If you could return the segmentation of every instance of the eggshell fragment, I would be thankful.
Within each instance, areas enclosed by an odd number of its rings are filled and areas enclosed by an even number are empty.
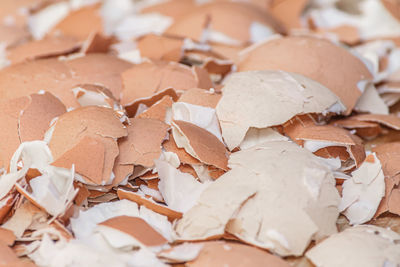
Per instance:
[[[169,38],[164,36],[160,36],[152,34],[149,34],[139,39],[137,43],[137,48],[139,49],[141,57],[150,58],[148,59],[157,60],[174,61],[179,62],[183,55],[183,47],[184,41],[180,38]]]
[[[61,34],[66,36],[70,36],[82,41],[86,39],[91,33],[96,32],[103,33],[103,22],[100,13],[100,4],[95,4],[93,5],[88,5],[72,11],[56,25],[52,30],[53,33]]]
[[[167,162],[162,160],[155,160],[156,166],[157,171],[160,179],[159,185],[159,189],[168,207],[172,209],[183,213],[187,211],[194,206],[197,200],[201,194],[207,187],[209,183],[200,183],[191,175],[180,171]]]
[[[9,49],[7,53],[7,57],[11,62],[11,64],[19,63],[27,60],[31,60],[43,58],[58,57],[56,56],[71,54],[69,53],[77,52],[80,47],[80,43],[76,39],[71,37],[57,36],[49,36],[41,40],[29,42],[23,44],[13,48]]]
[[[389,110],[388,106],[384,103],[384,101],[379,95],[375,87],[371,84],[365,88],[365,90],[361,96],[358,100],[357,103],[354,108],[356,111],[367,112],[375,114],[389,114]]]
[[[196,205],[185,214],[175,227],[177,237],[182,240],[196,240],[209,238],[223,234],[225,230],[243,241],[269,250],[280,255],[301,255],[312,239],[319,239],[336,232],[336,221],[338,213],[339,196],[335,187],[335,181],[329,168],[311,153],[290,142],[280,141],[264,143],[260,146],[233,153],[230,158],[229,163],[230,170],[210,185],[201,195]],[[291,219],[296,216],[295,222]]]
[[[339,120],[332,122],[333,125],[341,127],[347,129],[351,130],[355,130],[357,135],[363,138],[368,139],[372,139],[376,137],[382,132],[382,128],[380,127],[378,123],[360,121],[351,119],[341,119],[343,120]]]
[[[209,242],[200,243],[203,247],[198,257],[192,261],[185,264],[188,266],[192,267],[211,266],[209,267],[224,266],[239,267],[252,266],[257,267],[266,266],[289,267],[290,265],[280,258],[269,253],[253,247],[237,243],[221,241],[213,241]]]
[[[204,163],[210,165],[212,165],[227,171],[228,153],[223,143],[214,135],[208,131],[200,127],[190,123],[183,121],[174,121],[172,125],[173,127],[173,136],[177,146],[185,149],[187,153]]]
[[[163,205],[157,204],[157,203],[138,194],[137,193],[119,188],[117,192],[118,196],[120,200],[126,199],[134,202],[138,204],[138,205],[142,205],[151,210],[162,215],[167,216],[170,221],[181,218],[182,217],[182,213],[173,210]]]
[[[178,101],[187,103],[195,105],[203,106],[212,108],[216,108],[217,105],[221,97],[221,95],[214,92],[212,92],[197,88],[193,88],[183,92]]]
[[[168,125],[158,120],[141,118],[135,118],[131,120],[131,125],[127,125],[128,136],[119,142],[120,156],[120,160],[121,164],[126,164],[141,165],[145,167],[152,167],[154,164],[153,160],[159,158],[161,151],[161,144],[167,134],[169,127]]]
[[[325,86],[338,96],[346,107],[346,115],[350,114],[351,111],[364,90],[361,82],[372,80],[372,75],[368,69],[360,59],[350,53],[345,49],[334,44],[327,40],[310,37],[292,36],[291,37],[277,38],[269,40],[250,48],[242,55],[242,59],[238,66],[238,71],[261,70],[280,70],[298,73],[310,78]],[[341,77],[341,79],[333,79],[330,77]]]
[[[279,71],[251,71],[249,72],[241,72],[232,74],[223,88],[223,95],[216,108],[218,118],[220,122],[223,137],[229,149],[232,150],[240,144],[250,127],[263,128],[282,124],[297,114],[315,113],[342,112],[344,108],[340,100],[329,89],[314,81],[298,74]]]
[[[64,105],[60,100],[50,93],[46,92],[43,94],[34,94],[30,95],[30,102],[28,106],[21,111],[19,118],[19,134],[21,142],[37,140],[42,140],[46,131],[50,125],[51,121],[55,118],[58,117],[66,112],[66,109]]]
[[[167,117],[170,112],[171,107],[173,103],[173,99],[169,95],[165,95],[162,99],[158,101],[142,113],[141,113],[136,117],[141,118],[147,118],[161,120],[159,121],[165,122],[167,121]]]
[[[273,17],[264,11],[246,3],[232,2],[214,2],[202,5],[176,20],[165,32],[167,34],[190,38],[199,41],[206,41],[238,46],[263,39],[274,33],[285,33],[284,27]],[[233,22],[241,27],[232,27]]]
[[[212,82],[205,74],[206,71],[197,67],[190,68],[180,64],[172,62],[167,63],[163,62],[151,63],[146,62],[135,66],[129,69],[122,74],[124,89],[122,93],[121,103],[125,106],[133,104],[144,99],[147,99],[169,88],[172,88],[178,91],[185,90],[196,87],[208,89],[208,88],[212,87]]]
[[[169,263],[182,263],[193,260],[198,256],[203,246],[202,244],[194,243],[182,243],[169,249],[159,252],[157,256],[163,260]]]
[[[339,210],[349,219],[351,225],[364,223],[372,219],[377,210],[383,196],[385,196],[385,182],[383,173],[381,163],[375,154],[370,154],[361,166],[356,170],[352,172],[352,178],[347,180],[343,183],[342,200],[339,206]]]
[[[88,106],[82,107],[66,113],[60,116],[53,127],[49,146],[54,156],[55,160],[60,165],[63,160],[67,164],[76,163],[84,168],[92,169],[94,172],[96,168],[102,170],[102,177],[86,177],[88,183],[102,184],[111,183],[110,178],[112,178],[112,171],[115,160],[119,153],[118,145],[116,139],[127,135],[127,130],[120,121],[118,117],[112,109],[95,106]],[[87,163],[87,158],[93,155],[91,153],[98,153],[104,150],[104,161],[100,157],[96,162],[97,164],[104,163],[103,165],[84,167]],[[86,144],[82,143],[82,139],[88,136],[96,139],[91,144],[92,150],[81,150],[89,148]],[[58,162],[59,159],[64,157],[64,159]],[[82,163],[77,161],[82,159]],[[98,144],[99,141],[102,145]]]
[[[196,1],[190,0],[169,0],[167,1],[163,1],[153,4],[154,5],[145,6],[140,12],[144,14],[149,13],[157,13],[176,19],[183,15],[184,15],[189,12],[193,9],[196,8]]]
[[[296,28],[301,28],[301,17],[302,13],[306,6],[309,0],[285,0],[281,1],[273,0],[268,2],[268,10],[289,29]]]
[[[0,266],[4,267],[8,266],[19,267],[34,267],[37,266],[33,263],[29,261],[24,261],[18,258],[11,248],[8,247],[6,243],[0,242],[0,258],[1,264]]]
[[[390,230],[370,225],[363,225],[349,228],[340,233],[331,236],[318,244],[306,253],[306,257],[312,261],[315,265],[327,267],[341,266],[345,267],[349,266],[363,266],[368,267],[390,265],[395,265],[400,263],[400,244],[399,246],[400,235]],[[336,255],[342,255],[339,257]]]
[[[142,219],[137,217],[123,216],[117,216],[119,217],[114,217],[100,223],[99,225],[102,226],[109,227],[122,232],[129,235],[135,239],[139,242],[146,246],[160,246],[166,244],[168,241],[160,234],[151,227],[146,221]]]
[[[14,244],[16,237],[13,232],[5,228],[1,227],[0,230],[0,239],[1,243],[3,243],[9,246],[12,246]]]
[[[359,114],[361,115],[352,116],[351,118],[356,120],[363,121],[372,122],[376,122],[393,129],[396,130],[400,130],[400,118],[395,115],[391,114],[387,115],[381,114]]]

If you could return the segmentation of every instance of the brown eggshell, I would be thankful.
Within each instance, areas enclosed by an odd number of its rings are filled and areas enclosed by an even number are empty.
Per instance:
[[[85,54],[94,53],[107,53],[110,49],[111,45],[115,43],[116,41],[114,37],[109,37],[97,32],[95,33],[90,33],[88,37],[83,44],[80,52]]]
[[[0,167],[4,167],[8,169],[10,159],[20,144],[19,134],[18,129],[18,118],[20,114],[20,111],[27,107],[29,104],[29,98],[25,97],[21,97],[10,101],[5,100],[0,103],[0,123],[2,130],[0,133],[0,140],[7,140],[6,142],[4,141],[0,142]]]
[[[142,113],[137,116],[139,118],[143,118],[156,119],[165,122],[167,114],[167,110],[171,108],[173,103],[174,103],[172,97],[168,95],[166,95],[162,97],[162,99],[157,102],[150,107]]]
[[[151,201],[140,195],[134,192],[125,190],[120,188],[117,191],[118,197],[120,200],[125,199],[132,201],[138,204],[138,205],[142,205],[151,210],[162,215],[167,216],[170,221],[173,221],[182,217],[182,213],[169,209],[167,206],[161,205],[153,201]]]
[[[360,121],[351,119],[341,119],[343,120],[338,120],[331,123],[331,124],[347,129],[351,129],[356,131],[356,135],[366,139],[370,139],[374,138],[380,134],[381,132],[382,134],[382,128],[377,123]]]
[[[117,230],[127,234],[134,238],[144,245],[147,246],[160,246],[166,244],[168,241],[159,233],[152,228],[146,221],[141,218],[137,217],[123,216],[117,216],[119,217],[114,217],[105,221],[101,222],[99,225],[110,227]]]
[[[201,164],[201,162],[197,159],[192,156],[188,153],[186,152],[184,148],[179,148],[176,144],[175,139],[170,137],[169,140],[168,140],[163,143],[163,147],[167,152],[171,152],[175,153],[178,157],[181,163],[186,164]]]
[[[41,0],[23,0],[19,1],[9,0],[4,0],[0,2],[0,21],[4,21],[8,16],[12,19],[13,23],[19,26],[25,26],[28,17],[29,11],[31,11],[40,7],[44,4],[45,1]],[[25,10],[28,11],[28,12],[21,12],[21,10]]]
[[[49,127],[52,120],[57,117],[65,113],[66,109],[63,103],[57,98],[49,92],[45,92],[44,94],[32,94],[30,97],[30,102],[28,106],[21,112],[19,119],[19,134],[21,142],[31,141],[36,140],[42,140],[46,131]]]
[[[9,246],[11,246],[13,245],[16,238],[15,234],[10,230],[2,227],[0,227],[0,242],[5,244]]]
[[[201,80],[204,76],[199,77],[198,68],[190,68],[181,64],[170,62],[169,63],[161,62],[153,63],[147,62],[135,66],[122,73],[122,77],[124,86],[124,89],[122,93],[121,104],[128,105],[143,98],[149,98],[157,93],[169,88],[172,88],[178,91],[185,90],[203,85],[205,89],[212,87],[212,83],[208,76],[208,81]]]
[[[187,14],[189,12],[194,8],[196,8],[196,1],[190,0],[170,0],[166,1],[161,1],[158,3],[144,8],[140,11],[142,14],[151,13],[156,13],[176,19],[183,15]]]
[[[30,37],[30,35],[28,31],[25,27],[20,27],[12,25],[2,25],[1,23],[0,28],[0,39],[2,43],[4,43],[6,48],[12,47],[21,43],[28,40]]]
[[[153,160],[158,159],[161,153],[161,144],[164,138],[166,137],[169,126],[161,121],[153,119],[135,118],[131,120],[131,125],[127,125],[128,136],[119,141],[120,156],[119,154],[121,164],[128,164],[141,165],[145,167],[152,167],[154,164]]]
[[[115,177],[112,183],[112,186],[116,186],[120,184],[122,182],[128,177],[133,174],[134,170],[134,166],[132,165],[124,165],[120,163],[120,157],[118,156],[115,161],[113,169],[113,174],[114,172]]]
[[[74,37],[82,41],[86,39],[91,33],[95,32],[102,33],[103,31],[103,24],[102,19],[100,13],[100,9],[101,3],[83,7],[79,9],[72,11],[62,20],[53,28],[52,32],[56,33],[60,33],[66,36]]]
[[[330,142],[345,145],[355,145],[355,143],[351,137],[351,134],[347,131],[341,128],[333,126],[327,125],[321,126],[313,126],[303,127],[296,137],[296,139],[307,140],[321,141],[326,142]]]
[[[339,97],[347,109],[346,114],[349,115],[362,93],[358,87],[358,83],[363,80],[371,80],[372,76],[368,69],[364,63],[345,49],[334,44],[327,40],[312,37],[292,36],[269,40],[250,49],[244,54],[241,61],[238,66],[238,71],[259,70],[280,70],[298,73],[308,77],[320,83],[328,88]],[[333,80],[332,77],[341,77]]]
[[[11,61],[12,64],[14,64],[29,60],[44,58],[56,57],[62,55],[66,55],[78,51],[81,45],[76,39],[72,37],[58,36],[48,36],[43,39],[35,41],[28,42],[10,49],[7,52],[7,59]]]
[[[359,32],[357,28],[349,25],[342,25],[337,27],[326,29],[322,28],[318,28],[316,32],[318,34],[320,34],[329,38],[332,35],[336,37],[339,41],[349,45],[354,45],[358,44],[361,40],[361,37]]]
[[[4,242],[0,242],[0,266],[3,267],[33,267],[37,266],[33,263],[29,261],[25,260],[20,260],[10,247],[5,243]]]
[[[155,34],[150,34],[140,38],[137,42],[137,48],[139,49],[141,57],[143,57],[155,60],[175,61],[179,62],[183,55],[183,43],[184,43],[183,39],[163,36],[153,35]]]
[[[191,88],[193,89],[186,90],[180,97],[178,101],[181,102],[185,102],[190,104],[208,107],[212,108],[216,108],[217,105],[221,97],[221,94],[214,93],[210,93],[212,92],[197,88]]]
[[[109,89],[118,100],[122,87],[122,83],[120,73],[132,65],[111,55],[101,54],[89,54],[89,55],[65,61],[60,61],[56,59],[44,59],[12,65],[4,69],[0,73],[0,99],[11,99],[36,93],[41,90],[45,90],[53,94],[57,97],[68,107],[79,107],[79,105],[70,89],[79,84],[95,84],[103,86]]]
[[[228,161],[228,152],[224,144],[214,135],[208,131],[196,125],[183,121],[174,121],[173,124],[177,129],[188,141],[190,146],[196,154],[198,159],[205,164],[212,165],[224,170],[228,169],[227,165]],[[175,135],[174,137],[175,141],[176,139]]]
[[[203,242],[203,247],[198,257],[194,260],[186,263],[186,266],[191,267],[201,267],[205,266],[212,267],[222,266],[239,267],[253,266],[256,267],[268,266],[281,267],[290,267],[289,263],[278,257],[267,252],[254,247],[238,243],[221,241],[212,241],[208,242]]]
[[[372,122],[376,122],[393,129],[396,130],[400,130],[400,118],[395,115],[389,114],[390,115],[378,114],[362,114],[360,115],[352,116],[351,118],[356,120],[363,121]]]
[[[127,131],[119,119],[115,112],[111,109],[95,106],[85,106],[66,113],[59,117],[55,125],[49,145],[51,151],[55,160],[56,161],[80,142],[86,136],[95,137],[98,142],[100,139],[104,146],[104,161],[102,181],[106,183],[109,179],[114,165],[115,159],[119,153],[118,147],[116,139],[127,135]],[[91,155],[91,151],[85,151],[86,154]],[[100,148],[95,146],[98,153]]]
[[[75,167],[75,172],[89,179],[93,184],[101,184],[103,180],[103,171],[105,152],[105,147],[101,139],[89,136],[84,136],[74,147],[67,151],[60,157],[52,163],[52,165],[69,169],[71,169],[73,164]]]
[[[289,29],[297,28],[301,28],[301,21],[300,21],[302,13],[309,1],[310,0],[270,0],[269,3],[268,9],[272,15],[273,15],[280,21]]]
[[[220,32],[229,37],[240,42],[242,44],[250,43],[250,27],[253,22],[257,22],[265,26],[278,33],[284,33],[285,31],[284,27],[273,17],[264,11],[248,3],[232,2],[214,2],[202,5],[176,20],[165,32],[168,34],[185,37],[200,41],[204,30],[209,26],[215,31]]]

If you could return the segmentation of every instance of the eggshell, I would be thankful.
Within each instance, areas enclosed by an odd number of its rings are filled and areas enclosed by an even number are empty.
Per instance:
[[[175,230],[178,240],[202,240],[221,235],[226,231],[232,234],[244,242],[267,249],[282,256],[291,255],[301,255],[312,239],[320,239],[336,232],[336,221],[338,214],[339,195],[335,187],[335,182],[330,169],[310,152],[292,143],[283,141],[265,143],[257,147],[233,153],[228,161],[231,169],[214,182],[210,184],[200,197],[196,205],[182,216],[175,226]]]
[[[171,96],[167,95],[164,95],[161,100],[158,101],[142,113],[137,116],[139,118],[143,118],[156,119],[166,123],[167,115],[173,103],[173,100]]]
[[[202,75],[206,71],[197,67],[190,68],[180,64],[172,62],[167,63],[163,62],[159,62],[155,63],[143,63],[135,66],[122,73],[124,88],[121,99],[121,103],[125,106],[130,105],[143,99],[151,98],[152,96],[169,88],[172,88],[178,91],[185,90],[195,87],[198,87],[207,89],[212,87],[212,83],[208,76]]]
[[[109,227],[117,230],[127,234],[131,236],[146,246],[159,246],[167,243],[167,240],[160,234],[151,227],[146,221],[142,219],[137,217],[123,216],[114,217],[102,222],[98,225]]]
[[[158,120],[141,118],[131,119],[131,125],[127,125],[128,136],[119,142],[120,156],[120,160],[121,164],[128,164],[141,165],[145,167],[150,167],[154,166],[153,159],[158,159],[161,153],[161,144],[167,134],[169,127],[168,125]]]
[[[201,162],[197,159],[186,152],[184,148],[179,148],[176,143],[174,139],[175,138],[169,138],[169,140],[165,141],[162,145],[165,150],[166,151],[175,153],[178,157],[181,163],[186,164],[201,164]]]
[[[183,55],[183,46],[184,42],[183,39],[177,38],[171,38],[163,36],[153,35],[155,34],[150,34],[140,38],[137,42],[137,48],[139,49],[141,57],[150,58],[148,59],[157,60],[174,61],[179,62]]]
[[[251,25],[255,22],[269,30],[268,34],[263,35],[264,38],[273,33],[285,33],[284,27],[273,17],[264,11],[250,4],[237,2],[214,2],[202,5],[188,13],[178,19],[166,30],[166,34],[175,35],[190,38],[194,40],[201,41],[205,36],[203,35],[207,28],[216,32],[221,33],[228,42],[234,45],[240,45],[252,42],[251,29]],[[238,26],[233,27],[234,24]]]
[[[100,3],[84,6],[78,9],[72,11],[53,28],[52,31],[54,33],[61,34],[66,36],[70,36],[82,41],[86,39],[91,33],[96,32],[103,33],[103,23],[102,18],[100,14]]]
[[[195,105],[203,106],[212,108],[216,108],[217,105],[221,97],[221,94],[219,94],[201,89],[197,88],[193,88],[183,92],[178,101],[187,103]]]
[[[1,227],[0,230],[0,237],[1,243],[3,243],[9,246],[12,246],[14,244],[16,237],[13,232],[5,228]]]
[[[151,210],[162,215],[167,216],[170,221],[173,221],[182,217],[182,213],[175,211],[170,209],[166,206],[158,204],[157,203],[135,193],[136,192],[129,191],[119,188],[117,192],[119,200],[120,199],[127,199],[136,203],[139,205],[142,205]]]
[[[342,200],[339,206],[339,210],[349,219],[351,225],[364,223],[372,219],[377,210],[382,198],[385,196],[385,182],[383,173],[381,163],[375,154],[370,154],[359,168],[352,172],[352,178],[343,182]]]
[[[240,72],[232,74],[222,89],[222,97],[218,104],[216,109],[222,131],[222,135],[229,149],[231,150],[238,146],[242,141],[250,127],[265,128],[282,124],[298,114],[339,112],[345,110],[339,98],[328,89],[322,85],[302,75],[280,71],[250,71],[248,72]]]
[[[4,242],[0,242],[0,258],[1,262],[0,266],[4,267],[8,266],[19,267],[33,267],[37,266],[35,264],[31,262],[26,260],[24,261],[19,259],[12,249],[7,246]]]
[[[273,0],[268,2],[268,9],[272,15],[276,17],[280,21],[289,29],[294,28],[301,28],[301,17],[302,13],[309,1],[310,0],[285,0],[281,1],[277,0]]]
[[[249,246],[237,243],[221,241],[213,241],[201,243],[203,247],[198,257],[192,261],[186,263],[187,266],[191,267],[210,266],[208,267],[224,266],[239,267],[252,266],[257,267],[266,266],[287,267],[291,266],[288,263],[278,257],[271,254],[265,251]]]
[[[310,37],[292,36],[291,37],[277,38],[266,41],[250,48],[243,54],[242,59],[238,66],[238,71],[259,70],[280,70],[298,73],[308,77],[320,83],[328,88],[337,95],[346,107],[346,115],[350,114],[358,99],[362,95],[363,89],[360,82],[372,80],[372,75],[364,63],[345,49],[334,44],[327,40]],[[342,77],[339,79],[333,79],[330,77]]]
[[[176,143],[178,147],[182,147],[192,156],[196,158],[205,164],[212,165],[224,170],[227,170],[228,157],[228,153],[223,143],[214,135],[208,131],[200,127],[190,123],[183,121],[173,121],[173,136]]]
[[[7,52],[7,58],[13,64],[19,63],[27,60],[31,60],[43,58],[47,58],[70,54],[70,53],[77,52],[81,45],[76,39],[71,37],[57,36],[48,36],[41,40],[39,40],[28,42],[10,49]]]
[[[65,157],[64,161],[67,160],[68,164],[73,163],[82,164],[83,169],[87,161],[78,162],[78,159],[83,160],[97,152],[104,151],[104,165],[89,166],[88,168],[94,171],[97,167],[102,170],[102,177],[90,178],[98,182],[100,178],[103,183],[108,183],[110,179],[115,160],[119,153],[119,151],[116,139],[127,135],[127,131],[117,116],[112,109],[94,106],[87,107],[82,107],[66,113],[59,117],[54,127],[49,144],[51,150],[56,161],[61,158]],[[92,142],[93,146],[91,146],[93,150],[84,150],[89,147],[81,141],[86,136],[96,138],[96,142]],[[95,162],[98,164],[102,163],[101,157]],[[101,141],[103,147],[96,143]],[[84,151],[86,155],[82,155],[81,151]]]
[[[184,15],[189,12],[193,9],[196,8],[196,1],[190,0],[170,0],[166,1],[162,1],[160,2],[143,8],[140,12],[144,14],[149,13],[157,13],[176,19],[183,15]]]
[[[19,135],[21,142],[37,140],[42,140],[46,131],[49,127],[51,122],[54,118],[58,117],[66,112],[66,109],[64,105],[60,100],[50,93],[46,92],[43,94],[34,94],[30,95],[30,102],[28,106],[21,111],[19,118]]]
[[[387,115],[381,114],[359,114],[361,115],[352,116],[351,118],[356,120],[363,121],[372,122],[376,122],[393,129],[396,130],[400,130],[400,118],[395,115],[391,114]]]
[[[340,233],[331,236],[314,247],[306,253],[306,257],[312,261],[315,265],[328,267],[339,266],[347,267],[361,265],[359,266],[371,267],[384,265],[386,261],[395,265],[400,263],[400,255],[398,252],[400,249],[398,242],[400,236],[396,233],[390,230],[370,225],[363,225],[349,228]],[[336,257],[340,255],[344,257]]]

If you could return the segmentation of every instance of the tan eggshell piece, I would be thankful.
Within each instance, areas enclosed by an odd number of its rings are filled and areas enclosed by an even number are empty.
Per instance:
[[[377,156],[381,162],[382,163],[383,171],[386,177],[391,177],[395,176],[400,173],[400,166],[398,163],[400,160],[400,142],[393,142],[391,143],[381,144],[374,147],[372,149],[373,152],[376,152]]]
[[[27,107],[29,104],[29,97],[21,97],[9,101],[5,100],[0,103],[0,126],[4,130],[0,131],[0,136],[1,140],[7,140],[7,142],[0,142],[0,168],[4,167],[8,170],[9,162],[15,151],[18,147],[20,143],[18,128],[18,118],[20,114],[20,111]]]
[[[114,37],[112,36],[106,36],[100,33],[95,32],[97,33],[91,33],[82,45],[81,50],[80,52],[85,54],[94,53],[107,53],[110,49],[111,45],[115,43],[116,41]]]
[[[229,160],[230,170],[209,185],[201,195],[196,205],[184,214],[183,218],[174,227],[179,240],[203,240],[210,237],[221,235],[226,231],[234,235],[242,241],[267,249],[282,256],[293,255],[302,255],[312,239],[320,239],[336,232],[336,221],[339,214],[337,207],[339,203],[339,195],[335,187],[335,181],[330,169],[310,152],[290,142],[281,141],[277,142],[268,142],[260,146],[232,153]]]
[[[0,38],[1,42],[5,44],[6,48],[15,46],[29,39],[30,35],[28,31],[25,27],[20,27],[12,25],[5,25],[1,24],[0,27]]]
[[[69,70],[73,75],[74,80],[79,81],[74,84],[94,84],[103,86],[109,89],[117,100],[119,100],[122,89],[122,83],[121,74],[132,66],[132,64],[120,59],[115,56],[108,54],[93,53],[82,57],[65,61],[65,63]]]
[[[68,151],[78,144],[84,136],[96,137],[96,140],[101,140],[104,146],[104,161],[102,181],[105,182],[109,181],[110,176],[114,165],[115,159],[119,153],[118,147],[116,139],[127,135],[127,131],[116,114],[112,109],[95,106],[85,106],[66,113],[59,117],[55,125],[49,145],[55,160],[56,161]],[[88,150],[87,154],[91,154]]]
[[[400,118],[395,115],[391,114],[387,115],[381,114],[362,114],[360,115],[352,116],[351,118],[356,120],[363,121],[372,122],[376,122],[393,129],[396,130],[400,130]]]
[[[320,84],[304,76],[298,74],[280,71],[249,71],[247,72],[238,72],[231,75],[222,90],[222,97],[217,106],[216,111],[219,119],[223,137],[229,149],[232,150],[241,143],[250,127],[261,128],[265,128],[282,124],[297,115],[312,113],[328,113],[331,111],[337,113],[345,110],[338,97],[327,88]]]
[[[371,139],[377,136],[382,132],[382,128],[380,127],[378,123],[360,121],[352,119],[342,119],[333,122],[330,124],[347,129],[351,129],[356,130],[356,134],[361,137],[367,139]]]
[[[201,243],[203,247],[198,257],[192,261],[185,263],[189,267],[200,267],[204,266],[213,267],[221,266],[238,267],[254,266],[255,267],[269,266],[280,267],[289,267],[290,265],[282,259],[267,252],[250,246],[237,243],[221,241],[212,241]]]
[[[131,191],[129,191],[119,188],[117,192],[118,197],[120,200],[125,199],[132,201],[138,204],[138,205],[142,205],[151,210],[162,215],[167,216],[170,221],[174,221],[174,220],[182,218],[182,213],[169,209],[168,207],[157,203],[148,199],[147,199],[143,196]]]
[[[51,122],[54,118],[58,117],[66,112],[66,109],[64,105],[60,100],[50,93],[46,92],[43,94],[32,94],[30,97],[30,102],[28,106],[23,110],[19,118],[19,134],[21,142],[31,141],[36,140],[42,140],[46,131],[47,131],[49,127]]]
[[[179,62],[183,55],[183,46],[184,42],[183,39],[177,38],[171,38],[164,36],[160,36],[152,34],[148,34],[137,41],[137,48],[139,49],[141,57],[150,58],[148,59],[157,60],[174,61]]]
[[[149,13],[158,13],[165,16],[171,17],[174,19],[176,19],[185,14],[191,11],[195,8],[196,8],[196,1],[190,0],[170,0],[166,1],[160,1],[159,3],[143,8],[140,12],[144,14]]]
[[[322,28],[318,28],[316,32],[316,33],[321,34],[324,36],[329,37],[330,35],[334,35],[338,40],[346,44],[351,45],[355,45],[359,43],[361,39],[360,33],[356,27],[349,25],[343,25],[332,28],[326,29]]]
[[[185,90],[204,85],[205,90],[213,86],[209,76],[207,81],[205,81],[203,76],[200,77],[196,70],[200,70],[196,67],[191,68],[184,65],[173,62],[165,63],[167,62],[161,62],[153,63],[147,62],[137,65],[136,65],[122,73],[122,76],[124,87],[122,94],[121,103],[126,106],[134,102],[145,98],[149,98],[165,89],[172,88],[178,91]],[[206,70],[201,69],[203,73]]]
[[[132,165],[124,165],[120,163],[120,157],[118,156],[115,161],[113,169],[113,174],[114,172],[115,177],[112,183],[112,186],[116,186],[118,185],[131,175],[133,174],[134,170],[134,166]]]
[[[190,104],[203,106],[212,108],[216,108],[217,105],[222,95],[216,93],[212,93],[209,91],[197,88],[192,88],[183,92],[178,101],[181,102],[189,103]]]
[[[303,140],[312,140],[319,141],[336,143],[342,145],[355,145],[355,141],[351,138],[351,134],[347,131],[341,128],[329,125],[325,125],[319,126],[316,125],[314,126],[303,127],[295,138]]]
[[[161,121],[153,119],[135,118],[131,120],[131,125],[127,125],[128,136],[123,139],[119,142],[120,156],[120,160],[121,164],[128,164],[141,165],[145,167],[152,167],[154,164],[153,160],[158,159],[161,153],[161,144],[164,138],[166,137],[169,126]]]
[[[19,1],[9,0],[5,0],[0,2],[0,20],[3,22],[7,17],[11,17],[11,18],[16,25],[21,26],[25,26],[28,16],[27,12],[21,12],[21,10],[32,11],[36,9],[41,7],[44,3],[46,1],[40,0],[23,0]]]
[[[212,165],[224,170],[228,169],[227,165],[228,161],[228,152],[223,143],[219,141],[217,137],[208,131],[196,125],[183,121],[173,121],[173,127],[178,131],[173,131],[173,136],[176,143],[177,138],[176,134],[178,132],[187,140],[188,144],[196,155],[191,155],[196,158],[205,164]],[[186,147],[184,147],[186,151],[190,154]]]
[[[82,41],[86,39],[91,33],[96,32],[103,33],[103,24],[102,19],[100,13],[100,4],[95,4],[93,5],[85,6],[76,10],[71,11],[68,15],[55,26],[52,31],[54,33],[60,33],[66,36],[74,37]]]
[[[246,44],[252,42],[251,38],[250,29],[253,22],[256,22],[270,29],[271,32],[284,33],[285,31],[284,27],[272,16],[264,10],[258,8],[250,4],[241,2],[213,2],[202,5],[188,13],[178,19],[167,29],[165,33],[178,36],[190,38],[194,40],[200,41],[203,36],[203,31],[208,27],[215,31],[223,34],[229,38],[235,40],[236,45]],[[232,26],[236,24],[236,28]]]
[[[52,165],[69,169],[71,169],[73,164],[75,167],[75,172],[89,179],[96,184],[101,184],[103,176],[103,169],[105,157],[105,147],[102,141],[93,137],[88,136],[84,136],[74,147],[67,151],[60,157],[55,160]]]
[[[386,261],[396,265],[400,264],[400,243],[399,245],[400,235],[388,229],[383,228],[370,225],[363,225],[349,228],[340,233],[331,236],[315,246],[306,253],[306,257],[310,260],[317,266],[332,267],[341,266],[345,267],[362,266],[367,267],[384,266]]]
[[[2,227],[0,227],[0,240],[1,242],[7,244],[5,245],[11,246],[13,245],[16,238],[15,234],[10,230]]]
[[[145,111],[137,116],[139,118],[143,118],[156,119],[165,123],[168,110],[172,107],[172,105],[174,102],[171,96],[167,95],[166,95],[162,97],[162,99],[157,102],[150,107]]]
[[[345,115],[349,115],[363,91],[358,87],[360,81],[371,80],[372,76],[368,69],[363,62],[344,48],[338,46],[327,40],[310,37],[291,36],[269,40],[254,47],[246,52],[238,66],[238,71],[259,70],[280,70],[298,73],[308,77],[320,83],[328,88],[339,97],[347,109]],[[340,79],[332,79],[332,77],[340,77]]]
[[[201,164],[201,162],[197,159],[192,156],[188,153],[186,152],[184,148],[179,148],[176,143],[174,139],[170,137],[169,140],[168,140],[163,143],[163,147],[167,152],[171,152],[175,153],[178,157],[181,163],[186,164]]]
[[[43,58],[57,57],[57,56],[70,54],[70,53],[78,51],[81,45],[75,38],[62,36],[48,36],[44,38],[45,39],[28,42],[10,49],[7,52],[7,58],[13,64],[19,63],[27,60],[31,60]]]
[[[131,236],[146,246],[160,246],[166,244],[168,241],[159,233],[152,228],[146,221],[141,218],[137,217],[123,216],[117,216],[119,217],[114,217],[105,221],[101,222],[99,225],[110,227],[117,230],[127,234]]]
[[[33,267],[37,266],[33,263],[27,260],[22,261],[24,260],[19,259],[12,249],[6,244],[4,242],[0,242],[0,266],[3,267]]]
[[[309,1],[310,0],[272,0],[267,4],[269,4],[268,9],[272,15],[276,17],[280,21],[289,29],[296,28],[301,28],[301,17],[302,13]]]
[[[36,93],[41,90],[45,90],[51,93],[57,97],[68,107],[79,107],[79,105],[70,89],[79,84],[95,84],[103,86],[109,89],[118,100],[122,87],[122,81],[119,74],[128,68],[132,65],[111,55],[103,54],[90,54],[85,56],[65,61],[60,61],[56,59],[43,59],[12,65],[4,69],[0,73],[0,95],[1,99],[11,99]]]

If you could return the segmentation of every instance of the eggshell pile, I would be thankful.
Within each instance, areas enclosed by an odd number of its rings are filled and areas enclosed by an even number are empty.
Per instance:
[[[151,267],[178,266],[196,267],[293,266],[298,267],[335,266],[400,266],[400,2],[387,0],[106,0],[1,0],[0,8],[0,266],[58,267],[81,266]]]

